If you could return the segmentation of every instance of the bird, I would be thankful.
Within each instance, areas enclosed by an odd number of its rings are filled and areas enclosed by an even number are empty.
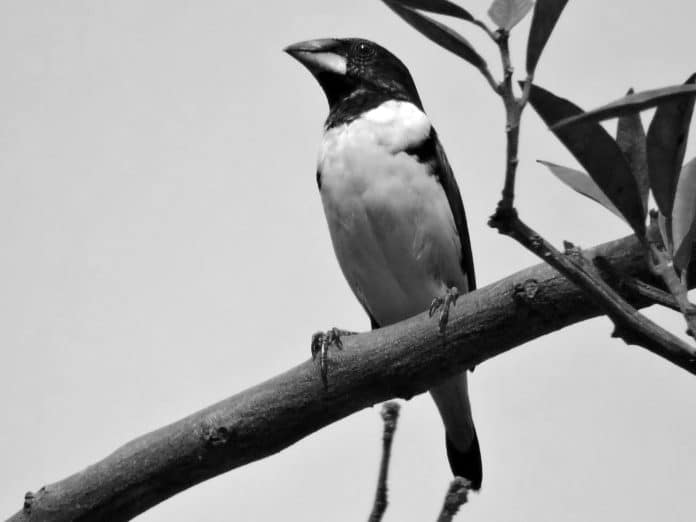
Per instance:
[[[400,59],[377,43],[361,38],[320,38],[293,44],[283,49],[308,69],[323,90],[329,105],[317,161],[316,180],[336,257],[349,286],[369,317],[373,329],[392,324],[428,310],[431,316],[440,309],[439,329],[445,331],[450,306],[454,305],[460,292],[471,292],[476,286],[471,246],[465,213],[458,185],[437,134],[425,111],[410,72]],[[482,480],[481,452],[472,414],[467,385],[467,375],[466,370],[429,389],[444,423],[447,457],[453,474],[467,479],[472,489],[479,490]],[[335,328],[313,338],[313,355],[317,349],[316,344],[336,343],[340,348],[340,337],[350,333]]]

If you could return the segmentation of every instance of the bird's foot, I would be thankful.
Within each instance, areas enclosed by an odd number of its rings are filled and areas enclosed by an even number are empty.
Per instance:
[[[438,322],[440,335],[444,335],[449,318],[450,307],[456,305],[456,302],[460,294],[456,287],[451,287],[446,290],[444,297],[435,297],[432,302],[429,309],[429,316],[432,317],[439,309],[439,318]]]
[[[356,332],[346,331],[335,327],[325,332],[318,332],[312,335],[311,348],[312,359],[315,360],[319,355],[321,379],[326,389],[328,386],[328,350],[331,345],[335,346],[339,349],[343,348],[341,337],[357,334]]]

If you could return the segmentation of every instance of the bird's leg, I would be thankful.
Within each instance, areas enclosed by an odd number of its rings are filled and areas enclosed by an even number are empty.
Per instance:
[[[341,337],[344,336],[355,335],[355,332],[344,330],[334,327],[325,332],[317,332],[312,336],[311,345],[311,352],[313,361],[319,354],[320,362],[320,369],[322,381],[326,389],[328,386],[328,350],[331,345],[335,345],[339,349],[343,348]]]
[[[439,309],[439,322],[438,320],[440,335],[444,335],[445,330],[448,323],[449,317],[450,306],[454,306],[460,294],[457,288],[455,286],[447,288],[444,297],[435,297],[432,302],[429,309],[429,316],[432,317]]]

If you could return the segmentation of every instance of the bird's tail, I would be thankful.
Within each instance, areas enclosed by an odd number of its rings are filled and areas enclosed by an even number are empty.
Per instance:
[[[467,387],[467,376],[465,372],[445,381],[430,390],[444,423],[446,432],[446,446],[448,458],[451,469],[455,476],[460,476],[470,481],[473,489],[479,490],[482,480],[482,464],[479,444],[471,413]]]

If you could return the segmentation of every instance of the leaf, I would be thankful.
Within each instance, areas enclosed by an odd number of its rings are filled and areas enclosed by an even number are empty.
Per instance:
[[[669,232],[668,231],[669,225],[664,215],[660,212],[658,212],[658,218],[657,220],[658,224],[658,228],[662,239],[663,244],[668,251],[672,255],[671,241]]]
[[[425,11],[454,17],[473,22],[474,18],[470,13],[461,7],[447,0],[392,0],[391,3],[398,3],[408,8],[417,9]],[[384,3],[390,3],[389,1]]]
[[[642,203],[638,188],[627,161],[615,141],[598,123],[589,122],[575,126],[553,129],[554,133],[579,162],[640,237],[645,236],[645,222],[642,210]],[[581,113],[581,109],[566,99],[560,98],[540,87],[532,84],[529,102],[549,127],[562,119]]]
[[[593,200],[625,221],[626,219],[616,207],[602,191],[596,183],[586,173],[566,167],[540,160],[536,160],[541,164],[545,165],[557,178],[577,192]]]
[[[471,44],[462,36],[452,29],[441,23],[429,17],[411,9],[398,4],[395,0],[383,0],[388,7],[389,7],[409,24],[429,39],[480,69],[487,69],[487,64],[483,58],[476,52]]]
[[[671,216],[678,177],[683,161],[694,105],[694,97],[689,97],[671,101],[659,106],[656,111],[647,133],[647,155],[650,184],[658,207],[665,216]],[[696,83],[696,73],[685,82],[687,86]]]
[[[696,226],[696,158],[694,158],[681,169],[676,189],[672,218],[672,234],[674,249],[674,262],[678,269],[686,269],[689,263]]]
[[[555,124],[554,129],[589,121],[598,122],[615,117],[633,113],[652,108],[665,103],[691,100],[696,96],[696,85],[680,85],[645,91],[629,95],[596,109],[571,117],[563,119]]]
[[[624,154],[628,162],[634,177],[637,183],[643,205],[643,213],[644,217],[647,215],[649,191],[650,186],[648,174],[646,139],[645,131],[639,113],[633,113],[619,117],[617,129],[617,144]],[[633,94],[633,89],[630,89],[627,94]]]
[[[489,18],[500,28],[509,31],[525,17],[534,5],[534,0],[494,0],[488,12]]]
[[[568,0],[537,0],[535,5],[531,27],[527,46],[526,67],[528,75],[532,76],[536,68],[542,52]]]
[[[696,237],[696,223],[693,222],[687,234],[678,249],[674,253],[673,258],[674,266],[680,270],[687,270],[689,266],[691,259],[693,244]]]

